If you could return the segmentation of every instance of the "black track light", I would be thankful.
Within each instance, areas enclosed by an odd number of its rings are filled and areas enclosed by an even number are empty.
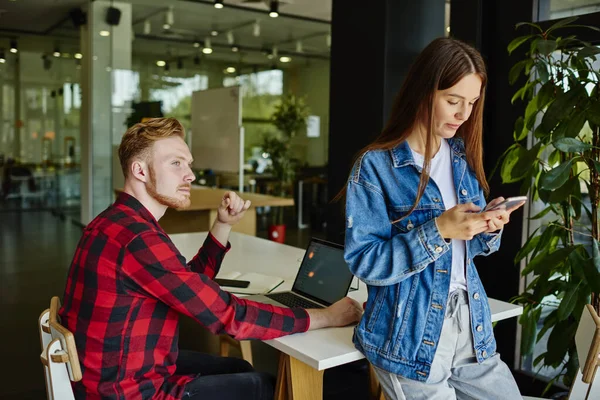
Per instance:
[[[279,10],[279,1],[275,0],[272,0],[270,3],[270,9],[269,16],[273,18],[277,18],[279,15],[278,8]]]
[[[13,38],[10,42],[10,52],[14,54],[16,54],[18,52],[17,41],[14,39]]]
[[[224,5],[223,4],[223,0],[214,0],[214,7],[218,9],[222,9]]]

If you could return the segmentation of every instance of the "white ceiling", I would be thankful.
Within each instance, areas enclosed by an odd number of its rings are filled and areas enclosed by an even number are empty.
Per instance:
[[[268,5],[262,0],[224,0],[225,7],[219,10],[214,8],[211,1],[168,0],[159,2],[154,0],[130,0],[125,2],[132,4],[135,38],[134,55],[149,57],[168,54],[172,57],[193,57],[197,52],[192,43],[210,36],[214,52],[209,57],[226,61],[240,61],[241,56],[244,63],[272,63],[258,49],[271,49],[275,44],[280,54],[289,54],[298,59],[306,59],[295,53],[296,41],[301,38],[304,54],[320,58],[329,58],[327,36],[330,31],[331,0],[282,0],[280,6],[280,18],[268,17]],[[0,4],[0,47],[6,47],[9,37],[17,37],[21,47],[31,44],[36,50],[51,52],[55,42],[66,43],[73,48],[79,46],[78,32],[68,16],[71,9],[80,7],[84,9],[89,2],[80,0],[21,0],[11,1],[3,0]],[[166,10],[171,4],[174,9],[174,27],[166,32],[162,27]],[[232,30],[236,43],[242,50],[238,53],[231,52],[227,39],[227,30]],[[143,35],[144,20],[149,20],[152,28],[150,35]],[[257,20],[260,25],[260,37],[253,36],[253,24]],[[219,36],[211,36],[212,30],[218,30]],[[47,46],[47,50],[41,50],[39,46]],[[36,33],[33,37],[26,33]]]

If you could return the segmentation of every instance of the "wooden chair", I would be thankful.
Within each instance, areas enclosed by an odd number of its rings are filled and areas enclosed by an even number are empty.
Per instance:
[[[588,304],[582,314],[575,337],[576,350],[580,364],[577,374],[569,393],[568,400],[587,400],[600,399],[600,374],[596,375],[596,372],[600,363],[600,318],[592,306]],[[524,400],[539,400],[542,398],[523,396]]]
[[[44,367],[45,379],[48,400],[74,400],[74,396],[71,384],[71,381],[77,381],[81,380],[81,371],[74,339],[73,334],[60,324],[60,319],[57,312],[60,308],[60,299],[56,296],[51,299],[50,308],[45,310],[40,316],[38,322],[42,352],[40,358]]]
[[[219,335],[220,351],[220,355],[223,357],[228,357],[230,348],[232,346],[239,348],[242,354],[242,358],[248,362],[253,365],[251,342],[250,340],[243,340],[239,341],[228,336],[223,334],[224,335]]]

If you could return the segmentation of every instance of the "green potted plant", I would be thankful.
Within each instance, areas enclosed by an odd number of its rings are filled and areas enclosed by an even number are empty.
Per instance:
[[[278,196],[285,197],[292,195],[292,184],[295,177],[298,160],[293,158],[290,148],[290,141],[298,133],[306,128],[306,121],[310,111],[303,98],[289,94],[283,97],[281,101],[275,108],[271,121],[278,130],[278,133],[265,135],[263,141],[263,152],[268,153],[272,163],[271,170],[277,182],[275,192]],[[283,222],[283,207],[277,207],[274,211],[274,219],[272,224],[269,228],[269,239],[283,243],[285,240],[285,226]]]
[[[523,276],[533,275],[533,279],[523,293],[512,300],[524,305],[524,312],[520,319],[522,327],[521,356],[531,355],[535,344],[549,332],[546,351],[534,359],[533,365],[554,368],[557,372],[546,388],[560,380],[568,386],[573,382],[578,366],[574,337],[585,304],[591,303],[598,313],[600,302],[600,269],[598,203],[600,198],[600,71],[595,61],[600,49],[573,36],[560,36],[568,28],[597,28],[574,25],[575,17],[559,21],[545,30],[536,24],[528,22],[517,24],[517,28],[527,26],[531,33],[516,38],[508,46],[509,53],[524,45],[528,50],[524,58],[515,64],[509,74],[510,85],[523,81],[511,101],[524,101],[526,105],[525,113],[515,121],[514,142],[504,154],[501,163],[501,176],[504,183],[522,182],[521,194],[529,194],[529,199],[543,206],[543,210],[529,219],[544,221],[529,237],[514,259],[517,264],[524,260]],[[546,313],[541,330],[536,329],[542,317],[542,308]]]

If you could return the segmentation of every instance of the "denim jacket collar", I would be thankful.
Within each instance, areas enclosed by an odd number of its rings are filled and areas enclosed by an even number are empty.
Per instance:
[[[394,167],[397,168],[412,165],[420,169],[414,160],[412,153],[407,141],[405,140],[389,151],[392,159]],[[447,140],[450,146],[454,153],[464,159],[465,158],[464,143],[462,138],[455,137]]]

